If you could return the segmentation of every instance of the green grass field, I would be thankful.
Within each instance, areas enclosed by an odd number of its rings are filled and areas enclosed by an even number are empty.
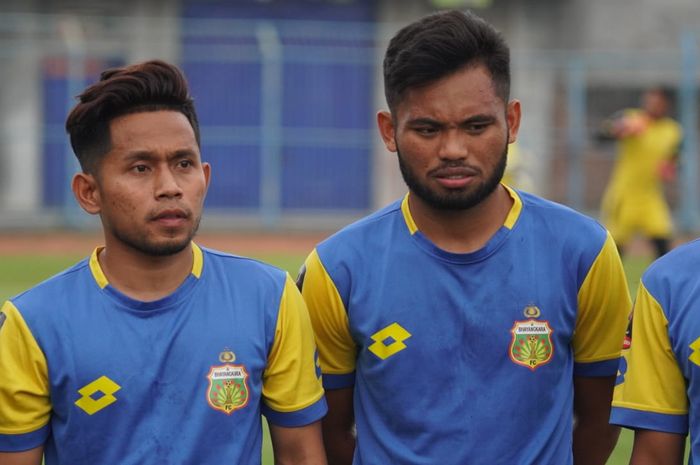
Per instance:
[[[74,263],[82,257],[73,255],[58,255],[46,256],[42,255],[20,256],[0,256],[0,300],[4,300],[47,278]],[[304,258],[302,255],[286,254],[278,254],[276,255],[250,255],[278,266],[289,271],[295,277]],[[632,434],[624,429],[619,442],[607,465],[624,465],[628,463],[632,440]],[[625,267],[631,290],[634,294],[639,279],[649,260],[645,257],[631,257],[625,261]],[[264,428],[265,439],[262,465],[272,465],[273,461],[267,428]],[[246,255],[245,250],[236,252]]]

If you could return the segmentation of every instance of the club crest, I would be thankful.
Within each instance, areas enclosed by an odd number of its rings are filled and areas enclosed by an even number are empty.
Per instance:
[[[244,366],[226,363],[224,365],[212,366],[207,376],[209,383],[207,394],[207,401],[212,408],[219,410],[229,415],[235,411],[246,406],[249,398],[249,391],[247,382],[248,374]]]
[[[547,321],[540,321],[531,318],[523,321],[516,321],[511,330],[512,336],[512,340],[509,352],[511,360],[515,363],[529,368],[533,371],[541,365],[545,364],[551,360],[553,354],[554,348],[551,338],[552,330]]]

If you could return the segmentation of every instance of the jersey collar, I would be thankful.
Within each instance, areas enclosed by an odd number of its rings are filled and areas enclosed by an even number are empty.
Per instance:
[[[515,224],[522,210],[522,202],[517,192],[504,184],[501,184],[507,191],[513,200],[513,204],[503,224],[504,227],[510,230]],[[404,197],[401,203],[401,210],[407,227],[412,235],[418,232],[418,228],[411,214],[408,201],[410,193],[407,193]]]
[[[110,284],[108,281],[102,270],[98,260],[98,255],[104,248],[104,246],[100,246],[95,248],[90,257],[89,264],[92,274],[99,287],[103,289]],[[201,275],[203,267],[203,255],[199,246],[192,242],[193,264],[191,274],[195,277],[199,279]]]

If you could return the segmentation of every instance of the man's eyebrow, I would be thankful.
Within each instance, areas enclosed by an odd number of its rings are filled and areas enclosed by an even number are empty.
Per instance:
[[[425,117],[418,117],[420,118],[415,118],[408,121],[407,124],[410,125],[424,125],[439,126],[444,124],[434,119],[433,119]]]
[[[148,161],[152,160],[156,158],[156,156],[150,152],[145,150],[136,150],[138,151],[129,152],[123,159],[128,162],[139,161]]]
[[[478,114],[469,117],[460,122],[460,125],[479,123],[487,123],[496,119],[493,115],[485,114]],[[406,125],[418,126],[422,125],[437,126],[443,126],[446,124],[444,122],[438,121],[431,118],[423,117],[420,117],[409,120]]]
[[[137,150],[127,154],[124,158],[126,162],[141,161],[151,161],[155,160],[159,158],[157,155],[150,151],[146,150]],[[171,160],[192,157],[196,155],[195,151],[191,149],[180,149],[168,154],[167,159]]]
[[[462,121],[462,124],[481,123],[490,122],[494,120],[496,118],[492,115],[486,114],[478,114],[470,117]]]
[[[186,148],[185,150],[184,148],[175,151],[168,155],[167,159],[176,159],[187,158],[196,156],[196,151],[192,149]]]

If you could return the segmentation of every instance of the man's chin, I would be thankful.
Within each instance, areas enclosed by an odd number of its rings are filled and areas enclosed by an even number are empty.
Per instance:
[[[186,249],[191,244],[191,237],[168,238],[164,238],[159,240],[152,240],[145,243],[137,244],[131,244],[134,248],[147,255],[155,257],[165,257],[175,255]]]

